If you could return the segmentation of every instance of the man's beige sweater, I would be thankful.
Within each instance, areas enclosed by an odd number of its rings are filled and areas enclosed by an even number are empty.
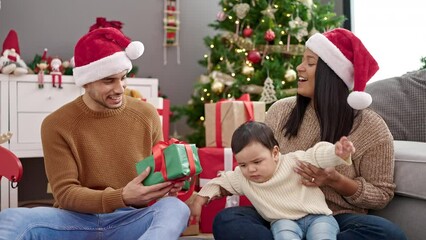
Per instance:
[[[281,219],[288,219],[295,220],[303,217],[309,214],[324,214],[328,215],[332,213],[326,204],[324,195],[320,189],[316,187],[306,187],[301,184],[301,178],[294,170],[297,160],[305,161],[322,168],[334,166],[342,164],[351,165],[351,158],[345,161],[335,155],[335,147],[333,143],[321,142],[306,151],[297,151],[280,156],[276,169],[272,178],[265,182],[261,183],[252,182],[244,177],[238,165],[234,171],[229,171],[224,173],[219,177],[211,180],[201,189],[198,195],[212,198],[220,195],[220,187],[224,188],[232,194],[237,195],[245,195],[250,201],[263,218],[270,222]]]

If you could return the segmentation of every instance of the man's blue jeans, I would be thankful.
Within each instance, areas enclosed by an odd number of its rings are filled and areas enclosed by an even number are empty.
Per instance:
[[[309,240],[318,239],[336,240],[336,236],[339,232],[339,226],[337,222],[332,215],[317,215],[311,214],[296,220],[282,219],[275,221],[271,224],[271,230],[273,234],[274,240],[292,240],[305,239]]]
[[[118,209],[112,213],[102,214],[85,214],[49,207],[23,208],[11,208],[0,212],[0,239],[4,240],[27,239],[59,239],[63,240],[70,239],[116,239],[120,240],[129,239],[178,239],[180,235],[186,228],[190,213],[189,209],[186,204],[174,197],[165,197],[149,207],[139,209],[131,208]]]
[[[235,240],[239,239],[254,240],[273,240],[273,236],[270,227],[270,223],[264,220],[256,211],[253,207],[231,207],[223,210],[216,216],[213,225],[213,233],[216,240]],[[337,236],[337,240],[376,240],[380,239],[405,240],[407,239],[403,231],[398,226],[387,220],[378,216],[358,214],[340,214],[334,216],[340,227],[340,232]]]

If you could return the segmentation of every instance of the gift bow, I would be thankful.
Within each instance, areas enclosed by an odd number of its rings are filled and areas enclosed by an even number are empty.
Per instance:
[[[96,17],[96,23],[91,26],[89,32],[99,28],[103,28],[110,27],[117,28],[115,29],[121,30],[123,23],[119,21],[107,21],[106,18],[102,17],[98,17],[97,19]]]
[[[216,105],[215,121],[216,125],[216,144],[218,148],[223,148],[222,140],[221,113],[221,105],[222,103],[227,101],[231,101],[232,100],[227,100],[223,99],[219,101],[218,101]],[[241,97],[234,100],[233,101],[242,101],[245,107],[245,111],[247,114],[247,121],[254,121],[254,109],[253,104],[250,100],[250,96],[247,92],[241,96]]]

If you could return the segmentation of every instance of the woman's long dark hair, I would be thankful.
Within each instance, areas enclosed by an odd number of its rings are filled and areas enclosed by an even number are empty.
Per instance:
[[[348,136],[353,126],[354,119],[357,113],[357,112],[348,105],[347,100],[349,93],[349,89],[342,80],[320,57],[318,59],[315,75],[314,104],[314,108],[319,121],[321,138],[320,140],[334,143],[339,140],[342,136]],[[298,94],[297,96],[296,105],[293,109],[287,121],[283,127],[284,136],[289,138],[296,137],[304,116],[307,107],[312,99],[302,96]]]

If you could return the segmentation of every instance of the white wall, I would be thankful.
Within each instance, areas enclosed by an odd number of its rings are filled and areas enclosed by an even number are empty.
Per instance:
[[[364,44],[379,63],[380,69],[373,77],[370,83],[374,81],[402,75],[410,71],[418,70],[422,65],[419,59],[426,56],[426,36],[425,19],[426,2],[422,0],[388,1],[390,0],[351,0],[351,15],[352,31],[362,40]]]

